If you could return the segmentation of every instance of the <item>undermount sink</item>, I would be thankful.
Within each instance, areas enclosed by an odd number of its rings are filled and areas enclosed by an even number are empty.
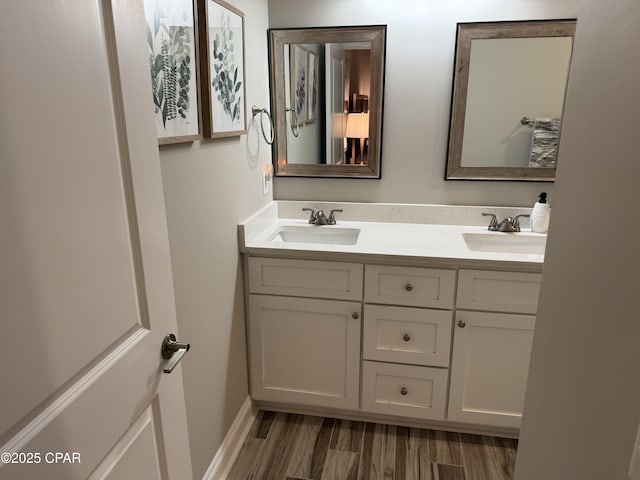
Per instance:
[[[354,228],[346,228],[330,226],[318,226],[310,225],[308,226],[288,226],[280,227],[270,240],[276,242],[284,242],[326,244],[353,245],[357,242],[360,233],[360,229]]]
[[[544,256],[546,244],[546,236],[531,235],[524,233],[510,233],[488,232],[486,233],[462,233],[463,238],[468,248],[473,251],[503,253],[535,254]]]

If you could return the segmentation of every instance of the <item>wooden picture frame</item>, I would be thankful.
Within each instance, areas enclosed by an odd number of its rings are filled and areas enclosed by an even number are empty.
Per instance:
[[[199,0],[200,64],[202,79],[201,89],[202,97],[202,113],[203,135],[208,138],[217,138],[239,136],[247,133],[246,96],[245,30],[244,13],[230,4],[222,0]]]
[[[556,38],[560,37],[571,38],[575,35],[576,20],[571,19],[551,20],[457,23],[456,50],[453,73],[453,83],[448,148],[445,172],[445,180],[523,181],[555,181],[556,167],[550,167],[465,165],[463,159],[463,143],[465,136],[465,129],[469,128],[469,116],[467,110],[470,74],[472,63],[472,42],[478,40],[511,40]],[[527,111],[509,118],[518,129],[527,124],[522,122],[521,117],[530,113]],[[503,98],[504,104],[515,103],[505,95]],[[487,96],[476,94],[475,99]],[[541,75],[549,75],[541,70]]]
[[[307,123],[312,123],[318,118],[318,90],[319,86],[318,67],[318,55],[312,51],[308,51],[308,66],[307,70],[308,74],[307,91]]]
[[[201,138],[201,118],[198,63],[198,41],[197,6],[194,0],[144,0],[144,6],[147,42],[149,50],[149,62],[158,141],[159,145],[191,142]]]
[[[280,28],[269,29],[269,62],[271,105],[275,134],[273,149],[274,176],[281,177],[348,178],[375,179],[381,178],[382,148],[382,125],[384,98],[386,43],[386,25],[362,25],[345,27],[314,27],[298,29]],[[332,58],[332,47],[327,54],[327,45],[369,42],[370,48],[369,130],[366,165],[339,164],[326,159],[343,158],[344,144],[342,138],[333,135],[333,127],[327,127],[322,135],[326,138],[330,136],[336,140],[325,149],[331,152],[327,156],[318,151],[312,163],[303,163],[288,157],[293,151],[293,142],[299,141],[293,134],[289,134],[291,127],[291,64],[291,50],[293,45],[325,45],[324,61],[319,57],[319,61],[331,68],[333,77],[325,74],[328,79],[320,90],[320,98],[318,110],[318,122],[332,122],[336,126],[332,112],[338,112],[342,117],[338,121],[343,122],[344,114],[344,101],[342,96],[335,95],[333,105],[326,107],[326,92],[329,88],[330,79],[343,77],[345,66],[336,58]],[[321,74],[320,81],[324,81]]]

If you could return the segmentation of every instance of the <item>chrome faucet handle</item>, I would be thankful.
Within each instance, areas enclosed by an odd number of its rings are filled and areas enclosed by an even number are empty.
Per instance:
[[[316,214],[313,208],[302,208],[302,211],[306,212],[310,212],[310,217],[308,223],[313,224],[317,223],[316,222]]]
[[[495,214],[487,213],[482,212],[482,216],[488,216],[492,217],[490,221],[490,223],[488,227],[488,230],[493,231],[498,231],[499,227],[498,228],[497,218]]]
[[[520,232],[521,230],[520,224],[519,221],[520,218],[529,218],[530,216],[530,214],[519,214],[521,215],[516,215],[513,222],[514,227],[516,232]]]
[[[318,225],[325,225],[329,224],[329,221],[323,211],[324,210],[319,210],[315,215],[315,224]]]
[[[343,209],[333,209],[330,211],[330,215],[328,219],[328,224],[331,225],[336,225],[335,211],[336,212],[343,212]]]

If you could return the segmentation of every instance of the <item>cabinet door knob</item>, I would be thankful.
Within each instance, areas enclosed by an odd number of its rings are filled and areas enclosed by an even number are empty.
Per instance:
[[[462,321],[464,320],[460,320],[458,321],[458,325],[461,329],[462,328],[466,327],[466,322]]]
[[[413,290],[414,286],[410,283],[406,283],[404,287],[405,291],[410,292]]]
[[[407,333],[406,332],[403,336],[403,340],[406,342],[409,342],[411,339],[410,335]]]
[[[357,312],[353,312],[352,314],[352,318],[354,319],[358,319],[359,317],[359,313]]]
[[[408,392],[407,388],[403,387],[400,390],[401,395],[406,396]]]

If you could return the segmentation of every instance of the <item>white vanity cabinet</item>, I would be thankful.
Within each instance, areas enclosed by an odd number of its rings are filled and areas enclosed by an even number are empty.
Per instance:
[[[455,285],[455,270],[371,265],[365,265],[365,281],[363,329],[362,411],[416,418],[443,420],[445,415],[452,321],[452,313]],[[374,302],[394,305],[374,305]]]
[[[389,417],[432,420],[489,429],[513,431],[520,427],[541,275],[533,273],[380,265],[344,262],[254,257],[248,259],[248,319],[252,398],[277,404],[332,408]]]
[[[473,270],[461,270],[459,273],[449,397],[448,419],[458,422],[512,428],[519,428],[523,409],[535,320],[541,275],[534,273],[522,273]]]
[[[249,334],[252,396],[257,400],[346,409],[358,409],[359,401],[362,277],[363,268],[361,264],[257,258],[253,257],[249,259]]]

